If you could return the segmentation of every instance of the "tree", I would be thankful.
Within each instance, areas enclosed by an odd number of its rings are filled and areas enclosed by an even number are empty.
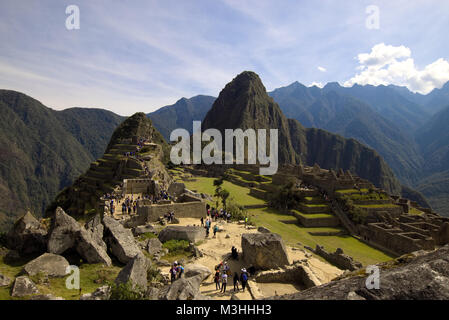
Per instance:
[[[213,181],[213,185],[216,187],[214,197],[216,197],[217,198],[216,203],[216,207],[218,208],[220,197],[221,199],[221,195],[223,181],[223,177],[219,177],[221,178],[216,179]]]
[[[226,202],[228,198],[230,195],[230,194],[226,189],[222,189],[220,192],[220,196],[223,206],[223,207],[226,211]]]

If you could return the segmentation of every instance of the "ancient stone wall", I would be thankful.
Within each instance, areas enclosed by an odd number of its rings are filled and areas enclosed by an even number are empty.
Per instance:
[[[332,264],[343,270],[348,270],[353,271],[361,268],[362,264],[359,262],[353,260],[353,258],[345,254],[342,249],[338,248],[334,253],[329,253],[321,246],[317,245],[314,251],[317,255],[319,255]]]

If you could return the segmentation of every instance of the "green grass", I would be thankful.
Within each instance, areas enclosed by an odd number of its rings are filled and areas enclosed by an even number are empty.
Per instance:
[[[81,294],[90,293],[94,291],[99,287],[109,282],[113,282],[120,271],[122,267],[120,266],[115,266],[107,267],[100,264],[84,264],[80,266],[80,286],[82,291]],[[41,294],[52,294],[56,296],[62,297],[67,300],[78,300],[80,296],[79,294],[79,290],[71,290],[67,289],[65,283],[67,276],[63,278],[49,278],[49,284],[37,283],[36,284]],[[4,263],[2,258],[0,258],[0,273],[10,278],[12,282],[17,275],[18,276],[26,262],[26,261],[18,265],[9,265]],[[17,300],[21,298],[14,298],[10,296],[10,292],[13,282],[7,287],[0,287],[0,300]]]
[[[315,204],[303,203],[301,204],[307,207],[317,207],[328,208],[328,205],[326,204]]]
[[[370,190],[364,188],[360,189],[360,191],[356,189],[348,189],[336,190],[335,192],[342,194],[361,193],[360,192],[364,193],[369,192],[369,191]]]
[[[409,214],[416,215],[422,215],[423,213],[423,212],[413,207],[410,207],[409,210]]]
[[[357,205],[358,207],[367,208],[390,208],[399,207],[398,205],[392,204],[374,204],[370,205]]]
[[[294,222],[297,219],[293,216],[281,214],[270,208],[264,209],[252,209],[248,210],[252,221],[258,226],[262,226],[266,227],[273,232],[281,235],[286,244],[294,246],[298,246],[298,242],[305,245],[315,248],[316,244],[323,245],[326,250],[334,252],[339,247],[343,249],[345,253],[351,256],[356,260],[360,262],[364,265],[367,265],[390,260],[392,257],[350,236],[314,236],[309,234],[309,232],[320,232],[335,231],[337,228],[306,228],[297,224],[283,223],[282,221]]]
[[[230,182],[225,180],[223,183],[222,187],[230,192],[230,196],[240,205],[250,205],[265,204],[265,201],[254,197],[249,194],[250,188],[241,187]],[[208,194],[212,196],[215,192],[215,187],[213,186],[213,182],[216,178],[204,177],[196,177],[196,181],[188,181],[184,182],[187,188],[191,190],[195,190],[200,193],[204,193]],[[215,206],[215,198],[213,203],[209,203]]]
[[[313,219],[326,218],[330,218],[335,217],[331,214],[321,213],[308,213],[310,214],[303,213],[297,210],[291,210],[293,211],[299,215],[307,219]]]

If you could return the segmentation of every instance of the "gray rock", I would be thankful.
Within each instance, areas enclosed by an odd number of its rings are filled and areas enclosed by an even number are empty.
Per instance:
[[[283,266],[289,264],[287,252],[282,239],[278,234],[270,233],[251,233],[249,234],[243,234],[241,242],[243,256],[245,261],[257,269],[267,270]]]
[[[185,188],[185,184],[183,183],[177,182],[173,182],[175,183],[171,183],[169,187],[167,192],[172,196],[178,197],[179,196],[184,193]]]
[[[65,299],[61,297],[57,297],[51,294],[47,294],[43,295],[39,295],[33,296],[29,299],[32,300],[65,300]]]
[[[11,294],[12,297],[22,297],[31,295],[36,294],[40,293],[39,292],[36,286],[33,281],[32,281],[26,276],[20,276],[15,279]]]
[[[106,215],[103,219],[103,223],[105,227],[105,238],[110,250],[115,257],[121,262],[126,264],[137,255],[142,253],[138,246],[136,242],[130,229],[127,229],[113,218]]]
[[[380,280],[379,289],[367,289],[366,284],[368,274],[362,277],[352,273],[343,278],[337,279],[326,284],[308,289],[294,294],[290,294],[277,297],[272,297],[268,299],[297,300],[333,300],[358,299],[363,298],[367,300],[449,300],[449,245],[446,245],[432,252],[417,252],[396,259],[396,263],[390,262],[384,269],[380,263]]]
[[[149,287],[146,292],[145,295],[146,298],[150,300],[158,300],[159,291],[161,291],[157,288],[153,287]]]
[[[162,244],[158,238],[152,238],[148,240],[146,250],[147,250],[149,254],[154,255],[160,253],[162,250]]]
[[[160,232],[158,237],[161,242],[165,242],[173,239],[178,240],[186,240],[194,243],[205,238],[206,233],[205,228],[201,227],[193,226],[168,226]]]
[[[147,272],[150,265],[150,261],[142,254],[137,255],[131,260],[128,263],[120,272],[115,280],[116,284],[131,282],[133,289],[139,289],[139,291],[147,290]]]
[[[33,276],[41,273],[49,276],[50,277],[63,277],[69,273],[67,269],[69,265],[68,261],[64,257],[50,253],[44,253],[44,254],[26,264],[23,269],[23,273],[29,276]]]
[[[212,273],[210,269],[203,265],[197,264],[188,264],[183,268],[185,268],[184,270],[185,278],[193,277],[199,275],[201,275],[203,281],[209,277]]]
[[[99,244],[99,239],[95,240],[96,235],[83,229],[78,232],[76,250],[88,263],[101,263],[107,266],[111,266],[112,264],[111,258],[108,255],[106,249],[106,244],[101,240],[104,244]]]
[[[80,300],[109,300],[109,299],[111,295],[111,287],[106,285],[96,289],[93,293],[85,294],[83,294],[80,298]]]
[[[152,233],[156,234],[156,231],[153,225],[149,224],[141,226],[138,226],[132,229],[132,231],[134,236],[138,236],[147,233]]]
[[[241,300],[236,296],[238,295],[232,294],[230,300]]]
[[[270,233],[272,232],[268,229],[262,226],[261,226],[257,228],[258,232],[265,233]]]
[[[100,237],[103,231],[102,230],[103,226],[98,225],[98,217],[96,217],[87,223],[87,225],[90,231],[85,229],[73,218],[65,213],[59,206],[55,212],[52,225],[49,234],[49,238],[47,246],[50,253],[61,254],[68,250],[73,248],[89,263],[102,263],[108,266],[112,265],[112,262],[106,251],[106,245]]]
[[[164,267],[165,266],[171,266],[170,262],[166,261],[168,260],[160,259],[161,260],[157,261],[157,265],[160,266]]]
[[[200,295],[199,289],[202,281],[202,275],[197,275],[197,276],[186,278],[181,278],[175,281],[171,284],[162,288],[159,292],[158,300],[193,300]]]
[[[47,231],[41,225],[37,219],[29,212],[28,212],[15,223],[13,227],[8,233],[6,237],[7,245],[9,249],[17,250],[21,254],[27,255],[32,254],[38,254],[42,253],[46,251],[46,243]]]
[[[9,279],[8,277],[1,274],[0,275],[0,287],[7,286],[11,283],[10,277]]]
[[[104,231],[104,227],[101,221],[101,217],[100,214],[98,214],[90,220],[85,224],[85,228],[90,234],[92,238],[96,243],[98,245],[103,248],[106,253],[107,250],[107,246],[105,242],[103,241]]]

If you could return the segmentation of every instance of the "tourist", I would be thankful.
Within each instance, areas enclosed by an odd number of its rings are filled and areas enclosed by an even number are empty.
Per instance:
[[[232,259],[237,260],[238,260],[238,255],[237,248],[236,248],[233,246],[231,250],[231,253]]]
[[[214,281],[216,285],[216,290],[219,290],[220,288],[220,272],[217,268],[215,273],[214,280]]]
[[[230,270],[230,268],[225,260],[223,267],[223,272],[227,274],[229,274]]]
[[[226,293],[224,292],[226,291],[227,279],[228,275],[225,273],[223,273],[222,276],[222,286],[220,292]]]
[[[240,278],[240,279],[242,286],[242,290],[244,293],[245,289],[245,288],[247,284],[248,279],[248,275],[246,269],[244,268],[240,271],[242,271]]]
[[[184,266],[183,268],[182,264],[179,264],[177,268],[178,278],[178,279],[181,278],[184,273]]]
[[[233,278],[234,288],[234,292],[236,291],[236,287],[238,292],[239,290],[239,277],[237,272],[235,272]]]
[[[204,227],[204,219],[202,216],[200,220],[201,220],[201,226]]]
[[[213,236],[215,239],[216,235],[216,234],[218,230],[218,226],[216,223],[213,230],[214,236]]]
[[[248,218],[249,217],[245,217],[245,228],[247,228]]]
[[[170,270],[171,282],[172,284],[176,279],[176,275],[177,271],[175,265],[173,265]]]

